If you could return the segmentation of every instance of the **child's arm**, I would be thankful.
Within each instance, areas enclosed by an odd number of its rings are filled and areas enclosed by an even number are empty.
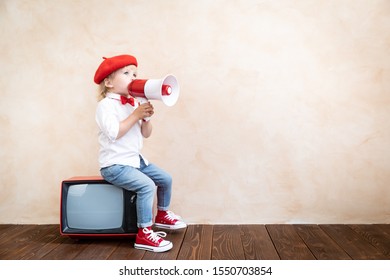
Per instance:
[[[117,139],[121,138],[124,135],[134,126],[134,124],[143,119],[152,116],[154,112],[153,110],[153,106],[149,103],[145,103],[140,105],[137,109],[135,109],[133,113],[128,116],[127,118],[120,122],[119,127],[119,131],[117,137]],[[148,122],[144,122],[142,125],[141,129],[142,135],[146,138],[150,136],[152,129],[152,127],[150,121]]]
[[[141,132],[144,138],[148,138],[151,135],[152,131],[152,125],[150,119],[149,121],[143,122],[141,128]]]

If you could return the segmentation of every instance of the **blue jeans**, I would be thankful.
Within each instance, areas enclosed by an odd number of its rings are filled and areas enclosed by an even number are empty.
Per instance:
[[[155,165],[152,164],[146,165],[141,156],[141,161],[140,168],[135,168],[130,166],[118,165],[114,165],[100,169],[101,174],[105,180],[114,185],[137,193],[136,210],[137,208],[137,227],[142,228],[152,226],[153,223],[152,218],[154,196],[157,188],[157,208],[160,210],[168,210],[170,204],[172,188],[172,179],[170,175]]]

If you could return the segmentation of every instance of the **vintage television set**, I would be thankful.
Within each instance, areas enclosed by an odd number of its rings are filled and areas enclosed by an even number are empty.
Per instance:
[[[134,237],[138,230],[137,225],[136,202],[136,193],[113,186],[101,177],[97,176],[95,177],[75,177],[62,181],[61,187],[60,210],[60,231],[61,235],[68,236],[72,238],[101,237],[124,237],[129,236]]]

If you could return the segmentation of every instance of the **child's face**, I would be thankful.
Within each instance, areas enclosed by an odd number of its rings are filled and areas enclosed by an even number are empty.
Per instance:
[[[137,67],[134,65],[130,65],[122,68],[114,72],[107,78],[106,83],[106,87],[110,88],[110,92],[111,91],[118,94],[126,96],[128,95],[128,90],[127,88],[129,83],[135,79],[136,79],[137,75]]]

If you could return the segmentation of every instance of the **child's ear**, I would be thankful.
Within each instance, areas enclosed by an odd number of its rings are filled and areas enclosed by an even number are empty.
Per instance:
[[[110,88],[114,87],[113,86],[111,80],[112,79],[106,78],[104,80],[105,87]]]

